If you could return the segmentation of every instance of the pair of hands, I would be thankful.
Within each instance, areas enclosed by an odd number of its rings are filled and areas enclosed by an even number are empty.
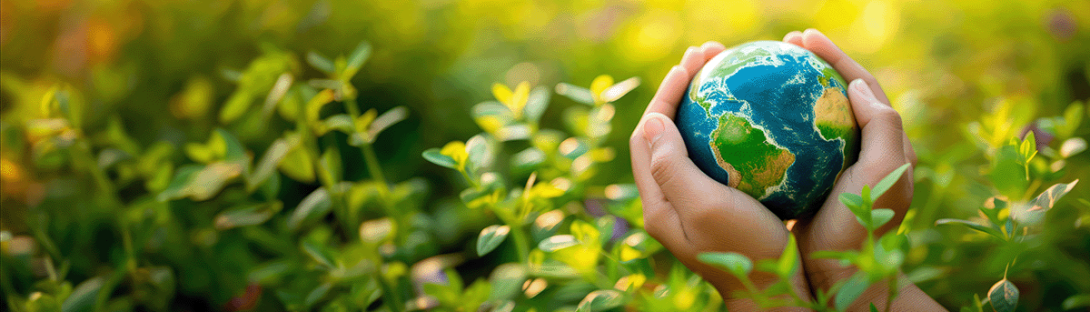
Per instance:
[[[867,235],[850,210],[837,200],[837,194],[845,192],[858,193],[865,183],[872,186],[904,163],[916,164],[916,155],[903,130],[900,116],[890,105],[888,99],[874,77],[817,30],[811,30],[790,32],[783,41],[808,49],[832,65],[850,83],[848,87],[849,98],[862,136],[859,160],[844,171],[821,209],[811,219],[799,220],[791,229],[754,198],[738,190],[719,183],[702,172],[690,159],[681,136],[672,119],[690,81],[705,63],[725,49],[721,43],[708,42],[699,47],[689,47],[679,65],[673,67],[664,79],[630,139],[633,171],[643,204],[646,231],[669,250],[684,264],[718,289],[730,310],[756,310],[756,303],[746,299],[731,299],[733,292],[744,289],[739,281],[728,273],[697,261],[696,256],[704,252],[737,252],[754,260],[778,258],[787,244],[790,231],[796,236],[803,269],[791,281],[796,295],[809,299],[812,289],[829,289],[833,284],[854,274],[855,268],[840,266],[837,260],[810,258],[811,253],[822,250],[842,251],[860,248]],[[911,169],[875,203],[875,207],[893,209],[896,214],[892,221],[878,230],[877,236],[898,227],[910,205],[913,191],[912,174]],[[892,306],[914,310],[941,311],[942,307],[912,284],[908,282]],[[884,304],[887,290],[882,282],[866,291],[848,310],[864,310],[873,301],[878,307]],[[750,277],[760,288],[774,283],[777,277],[755,271]]]

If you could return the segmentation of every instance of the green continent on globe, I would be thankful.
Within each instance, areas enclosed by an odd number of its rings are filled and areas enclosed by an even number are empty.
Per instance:
[[[784,180],[787,169],[794,163],[795,155],[786,149],[773,145],[762,129],[754,128],[750,122],[744,118],[731,113],[725,113],[719,117],[718,127],[711,133],[711,140],[710,144],[718,164],[729,174],[729,186],[736,188],[756,198],[762,198],[769,187],[780,185]]]

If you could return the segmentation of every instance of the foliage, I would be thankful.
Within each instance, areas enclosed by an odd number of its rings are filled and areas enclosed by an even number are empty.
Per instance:
[[[11,311],[313,310],[572,311],[720,311],[722,298],[645,233],[637,189],[631,184],[626,140],[660,79],[687,46],[711,39],[727,43],[778,38],[790,30],[819,27],[879,77],[919,154],[913,204],[899,230],[869,239],[861,250],[820,253],[861,271],[809,304],[781,299],[782,285],[742,292],[768,306],[801,305],[820,310],[841,310],[859,290],[902,273],[944,305],[968,311],[1063,310],[1090,307],[1090,198],[1083,181],[1090,167],[1087,147],[1090,89],[1090,7],[1081,2],[893,1],[758,2],[754,1],[637,2],[525,1],[218,1],[200,4],[174,1],[0,1],[0,230],[0,305]],[[799,270],[794,252],[760,264],[730,253],[701,255],[700,259],[739,276],[757,270],[785,277]],[[871,233],[889,219],[889,211],[871,205],[887,186],[881,183],[854,194],[837,194]],[[617,81],[602,71],[634,78]]]

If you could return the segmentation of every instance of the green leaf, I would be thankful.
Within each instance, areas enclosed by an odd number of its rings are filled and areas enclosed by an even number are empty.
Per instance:
[[[367,41],[362,42],[356,47],[348,58],[345,71],[341,78],[346,80],[352,77],[360,69],[371,54],[372,50],[372,46]]]
[[[332,207],[332,203],[328,193],[324,188],[318,188],[302,200],[298,206],[293,211],[287,222],[288,227],[293,231],[298,230],[303,223],[306,222],[319,219],[329,213]]]
[[[1005,235],[999,231],[990,227],[984,226],[971,221],[956,219],[940,219],[935,222],[935,225],[954,224],[966,226],[972,229],[989,234],[993,236],[1002,240],[1006,240],[1007,239]]]
[[[1020,156],[1014,146],[1009,145],[1001,147],[997,150],[991,162],[991,168],[988,177],[994,186],[1001,194],[1005,195],[1009,198],[1021,198],[1028,187],[1029,183],[1025,165],[1019,161]]]
[[[875,305],[873,304],[875,303],[870,303],[870,304],[869,308],[870,312],[879,312],[879,311]]]
[[[243,115],[249,108],[252,104],[254,96],[250,93],[240,89],[234,92],[228,99],[220,111],[219,118],[220,122],[225,124],[230,123]]]
[[[870,230],[874,230],[884,225],[890,221],[895,216],[895,212],[890,209],[886,209],[875,209],[871,211],[871,224],[872,226]]]
[[[334,148],[328,148],[322,155],[319,164],[319,178],[323,181],[324,185],[333,185],[341,181],[343,172],[342,167],[342,162],[339,151]]]
[[[309,257],[327,268],[334,268],[336,262],[330,252],[326,247],[314,242],[310,240],[305,240],[302,244],[302,249]]]
[[[490,252],[499,246],[509,234],[511,229],[508,225],[492,225],[482,230],[479,235],[476,246],[478,256],[483,256]]]
[[[565,83],[560,83],[556,86],[555,90],[558,94],[562,95],[576,102],[592,106],[595,104],[594,97],[589,89]]]
[[[1006,279],[1003,279],[992,286],[988,293],[988,299],[992,306],[996,312],[1009,312],[1014,311],[1017,305],[1019,297],[1019,292],[1015,285]]]
[[[571,235],[557,235],[548,238],[540,242],[538,246],[539,249],[546,252],[551,252],[562,249],[578,245],[579,241],[575,237]]]
[[[268,148],[257,164],[253,171],[247,174],[246,179],[246,187],[248,192],[252,192],[265,182],[275,171],[275,170],[288,153],[298,145],[299,141],[298,136],[290,135],[286,137],[278,139]]]
[[[1078,308],[1090,307],[1090,294],[1081,294],[1079,295],[1074,295],[1070,297],[1063,301],[1062,305],[1062,309],[1066,310],[1070,310]]]
[[[797,270],[799,266],[798,248],[795,236],[793,234],[789,234],[789,242],[785,247],[777,263],[777,271],[778,275],[785,279],[789,279]]]
[[[1082,138],[1076,137],[1065,140],[1062,144],[1059,152],[1061,157],[1065,158],[1069,158],[1082,152],[1087,149],[1087,141]]]
[[[534,124],[538,123],[541,117],[544,113],[550,101],[551,93],[545,86],[538,86],[532,90],[528,97],[527,103],[523,110],[524,116],[526,120]]]
[[[191,179],[204,168],[204,166],[193,164],[189,164],[183,166],[176,171],[174,177],[165,189],[157,195],[157,200],[164,202],[185,197],[188,194],[186,188],[189,184]]]
[[[849,193],[841,193],[838,198],[840,202],[846,206],[853,211],[859,207],[863,206],[863,200],[861,196],[855,194]]]
[[[368,143],[373,143],[376,137],[385,129],[405,119],[408,115],[408,109],[403,106],[398,106],[387,111],[373,120],[370,124],[367,131]]]
[[[640,81],[638,77],[633,77],[617,83],[604,90],[601,95],[602,100],[607,103],[613,102],[619,99],[640,85]]]
[[[279,200],[267,203],[250,205],[225,211],[217,215],[215,219],[215,226],[217,230],[223,230],[260,224],[270,219],[280,211],[283,205]]]
[[[346,114],[338,114],[329,117],[319,123],[315,130],[316,135],[320,136],[331,131],[339,131],[343,133],[350,134],[355,133],[355,127],[352,118]]]
[[[590,293],[578,304],[578,309],[582,311],[602,311],[621,306],[625,303],[624,297],[622,293],[616,290],[608,289],[610,290],[597,290]]]
[[[469,139],[466,143],[467,163],[467,167],[473,168],[474,172],[478,168],[482,168],[487,166],[489,157],[491,156],[489,150],[489,144],[486,138],[482,135],[478,134]]]
[[[724,253],[716,252],[706,252],[698,254],[697,259],[702,262],[725,270],[737,277],[742,278],[747,276],[753,270],[753,262],[747,257],[738,253],[728,252]]]
[[[519,294],[526,279],[527,272],[523,264],[515,263],[506,263],[498,266],[493,270],[489,278],[492,285],[491,294],[488,300],[494,300],[509,299],[513,298]]]
[[[336,70],[333,61],[315,51],[311,51],[307,53],[306,58],[307,63],[322,72],[326,74],[333,74]]]
[[[906,163],[895,170],[878,182],[871,191],[870,198],[870,202],[876,202],[878,198],[891,188],[910,167],[911,165]]]
[[[455,159],[449,156],[442,154],[440,148],[432,148],[423,152],[422,155],[428,161],[440,166],[452,169],[457,169],[458,165]]]
[[[61,308],[65,312],[88,312],[93,311],[99,292],[107,281],[105,276],[99,276],[87,280],[77,285],[63,302]]]
[[[836,310],[845,311],[870,285],[870,284],[865,273],[861,271],[856,273],[850,278],[844,282],[837,292],[834,299]]]
[[[291,149],[279,163],[277,167],[286,175],[296,181],[307,183],[313,182],[315,178],[315,173],[312,158],[303,146],[297,145],[295,148]]]

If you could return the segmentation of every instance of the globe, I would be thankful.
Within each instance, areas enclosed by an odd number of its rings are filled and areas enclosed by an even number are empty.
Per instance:
[[[859,150],[859,131],[846,92],[847,83],[830,65],[808,50],[791,44],[775,41],[754,41],[729,48],[711,59],[692,80],[678,109],[675,120],[691,158],[702,171],[714,179],[756,198],[781,219],[794,219],[812,214],[821,206],[840,174],[856,160]]]

